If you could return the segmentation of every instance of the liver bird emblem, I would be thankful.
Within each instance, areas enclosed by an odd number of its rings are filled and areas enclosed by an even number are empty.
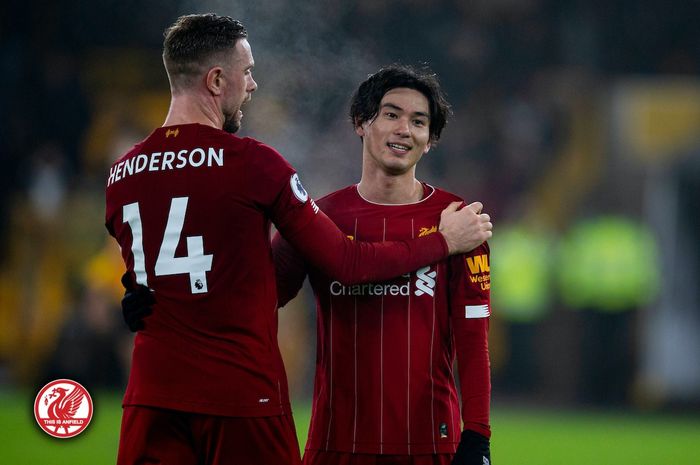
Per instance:
[[[45,405],[48,406],[47,412],[48,418],[56,421],[54,432],[58,433],[59,428],[63,428],[64,432],[68,434],[68,427],[71,426],[61,421],[72,419],[75,415],[80,407],[85,397],[86,393],[80,386],[76,386],[72,391],[61,387],[54,387],[51,391],[45,395],[44,400]]]

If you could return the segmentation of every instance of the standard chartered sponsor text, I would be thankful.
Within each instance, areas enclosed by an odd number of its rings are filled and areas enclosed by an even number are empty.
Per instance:
[[[172,151],[156,152],[149,154],[140,154],[118,163],[111,167],[108,182],[108,186],[126,177],[145,171],[161,171],[179,169],[189,166],[197,168],[200,167],[223,166],[224,162],[224,153],[223,148],[198,148],[184,149],[177,152]]]
[[[395,296],[399,295],[404,296],[408,296],[410,292],[410,281],[407,281],[403,284],[385,284],[369,283],[346,286],[337,281],[332,281],[329,288],[331,295],[336,296],[383,296],[390,295]]]

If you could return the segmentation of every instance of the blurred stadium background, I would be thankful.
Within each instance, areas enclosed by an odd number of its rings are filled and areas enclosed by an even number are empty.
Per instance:
[[[0,448],[1,463],[113,463],[119,424],[119,396],[125,384],[132,339],[119,313],[121,259],[103,226],[103,190],[108,167],[116,157],[163,122],[170,94],[160,58],[162,31],[181,14],[212,11],[241,19],[249,30],[259,88],[245,112],[242,134],[258,138],[278,148],[295,166],[315,198],[360,179],[360,144],[346,117],[349,96],[361,80],[387,63],[428,64],[440,77],[455,111],[440,143],[419,165],[419,178],[473,200],[482,200],[495,222],[492,256],[494,314],[491,333],[494,420],[493,458],[500,464],[655,463],[700,463],[700,123],[700,2],[693,0],[503,0],[207,1],[59,0],[34,7],[16,0],[0,4],[0,425],[9,446]],[[68,446],[43,436],[31,417],[31,401],[44,382],[60,377],[74,378],[98,395],[95,426]],[[301,437],[306,427],[315,353],[313,301],[308,290],[280,313],[280,334]]]

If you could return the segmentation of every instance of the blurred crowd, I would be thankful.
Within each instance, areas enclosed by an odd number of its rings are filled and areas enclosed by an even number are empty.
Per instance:
[[[108,167],[114,159],[164,121],[168,100],[167,80],[160,61],[162,31],[181,13],[212,11],[241,19],[247,27],[256,60],[255,77],[260,87],[245,110],[242,133],[274,145],[298,169],[311,194],[317,197],[359,180],[360,144],[347,118],[349,97],[359,82],[382,65],[394,62],[429,66],[439,76],[455,112],[440,142],[419,164],[418,177],[471,200],[482,200],[495,222],[492,256],[494,314],[491,335],[495,399],[657,407],[679,403],[700,406],[700,372],[685,369],[700,353],[700,336],[686,333],[679,348],[658,343],[680,325],[700,334],[700,294],[695,283],[673,292],[683,276],[700,277],[700,230],[697,212],[700,147],[700,41],[700,3],[687,1],[455,0],[257,1],[148,2],[104,0],[81,4],[60,0],[36,10],[11,0],[0,7],[0,386],[35,386],[43,380],[72,376],[89,386],[124,387],[132,338],[119,315],[121,257],[103,226],[103,192]],[[308,293],[281,311],[280,338],[294,395],[309,395],[313,366],[313,303]],[[658,330],[654,318],[666,314]]]

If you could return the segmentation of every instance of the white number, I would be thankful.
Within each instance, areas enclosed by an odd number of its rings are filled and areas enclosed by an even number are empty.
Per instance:
[[[202,236],[187,236],[187,257],[175,257],[175,251],[180,240],[188,202],[188,197],[180,197],[172,199],[167,223],[155,267],[155,275],[160,276],[182,274],[189,274],[192,294],[204,293],[208,291],[206,272],[211,270],[213,255],[204,255]],[[138,203],[133,203],[123,207],[123,221],[129,224],[132,231],[132,252],[134,256],[134,267],[137,283],[147,286],[147,277],[145,269],[145,259],[142,240],[143,236],[141,219]]]
[[[145,257],[143,249],[143,236],[141,218],[138,203],[132,203],[123,207],[123,222],[129,224],[132,232],[132,253],[134,257],[134,270],[136,277],[136,283],[148,286],[147,281],[147,277],[145,269]]]

